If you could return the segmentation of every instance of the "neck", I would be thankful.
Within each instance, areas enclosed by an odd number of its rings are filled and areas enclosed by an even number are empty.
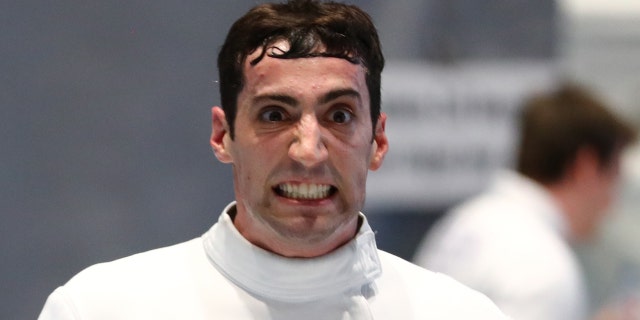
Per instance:
[[[581,225],[585,217],[580,216],[583,211],[581,207],[584,202],[580,197],[579,193],[573,187],[562,182],[560,182],[544,186],[560,208],[560,214],[563,216],[567,223],[569,233],[568,236],[570,241],[577,242],[583,238]]]

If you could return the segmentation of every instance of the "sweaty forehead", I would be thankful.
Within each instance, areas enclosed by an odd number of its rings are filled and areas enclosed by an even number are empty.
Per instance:
[[[248,87],[281,87],[285,86],[293,88],[305,88],[311,90],[321,87],[337,87],[350,88],[357,91],[363,90],[366,86],[364,70],[360,65],[355,65],[343,59],[338,58],[320,57],[299,58],[291,59],[284,59],[265,56],[261,62],[255,65],[245,64],[245,85]]]
[[[252,66],[248,61],[244,66],[244,85],[238,97],[239,106],[247,104],[256,106],[258,101],[267,101],[276,97],[281,101],[286,98],[289,104],[294,105],[312,103],[324,104],[340,97],[351,97],[357,100],[357,105],[364,109],[370,105],[370,98],[362,65],[353,64],[346,60],[340,58],[326,57],[315,57],[287,59],[266,56],[258,63]]]

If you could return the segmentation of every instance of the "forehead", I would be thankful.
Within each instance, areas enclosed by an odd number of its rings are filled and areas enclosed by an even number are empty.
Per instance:
[[[366,71],[362,65],[352,63],[345,59],[329,57],[309,57],[286,59],[270,56],[268,51],[257,64],[251,65],[251,61],[262,54],[262,52],[255,52],[248,56],[243,65],[244,84],[242,92],[252,94],[273,91],[290,91],[291,93],[308,94],[323,90],[346,89],[357,91],[368,103],[369,95],[365,78]],[[289,47],[279,46],[275,49],[266,50],[285,50]]]

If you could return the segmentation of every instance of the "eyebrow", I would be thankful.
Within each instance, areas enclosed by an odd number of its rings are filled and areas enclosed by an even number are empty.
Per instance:
[[[323,104],[327,103],[331,101],[339,98],[345,96],[353,97],[361,101],[361,96],[359,92],[353,89],[346,88],[344,89],[337,89],[329,91],[318,99],[318,103]],[[254,97],[253,102],[258,103],[264,101],[276,101],[292,106],[298,105],[298,100],[291,96],[283,94],[265,94]]]
[[[330,91],[319,99],[318,102],[322,104],[327,103],[343,96],[347,96],[355,98],[358,100],[361,100],[361,96],[359,92],[353,89],[347,88],[345,89],[338,89]]]
[[[253,98],[253,103],[258,103],[264,101],[272,101],[270,100],[281,102],[285,104],[293,106],[298,104],[296,103],[298,103],[296,99],[290,96],[281,94],[267,94],[263,95],[260,95]]]

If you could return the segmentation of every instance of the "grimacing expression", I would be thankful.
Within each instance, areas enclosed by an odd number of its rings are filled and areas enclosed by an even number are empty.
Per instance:
[[[261,62],[251,67],[245,60],[244,70],[245,84],[238,97],[234,140],[230,138],[222,109],[214,106],[211,144],[220,162],[232,163],[237,204],[236,227],[250,241],[273,251],[279,245],[296,242],[298,246],[318,247],[338,245],[352,238],[357,228],[357,215],[364,205],[367,171],[379,169],[389,145],[384,130],[386,116],[381,114],[374,132],[370,116],[369,95],[365,80],[365,68],[340,58],[318,57],[291,59],[278,59],[267,55]]]

